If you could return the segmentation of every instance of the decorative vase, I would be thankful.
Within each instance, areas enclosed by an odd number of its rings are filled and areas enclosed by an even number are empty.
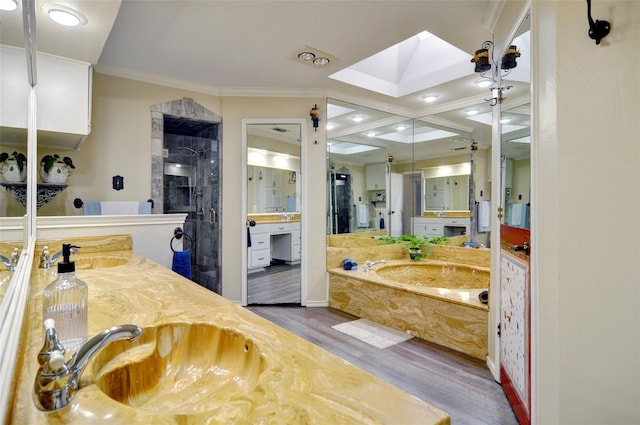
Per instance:
[[[41,164],[39,175],[43,183],[53,183],[60,184],[65,183],[67,179],[70,174],[70,170],[68,165],[63,162],[55,162],[50,169],[49,172],[45,172],[44,168],[44,164]]]
[[[25,163],[21,172],[15,159],[6,159],[1,166],[0,171],[3,175],[6,182],[11,183],[21,183],[25,181],[27,172]]]
[[[413,261],[419,260],[421,255],[421,248],[409,248],[410,259]]]

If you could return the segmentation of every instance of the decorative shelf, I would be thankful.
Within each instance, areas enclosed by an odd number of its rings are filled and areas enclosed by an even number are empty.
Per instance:
[[[37,209],[49,202],[58,194],[68,187],[68,184],[42,183],[37,184]],[[19,202],[26,208],[27,200],[27,183],[0,183],[0,186],[5,187],[8,192],[14,195],[15,199]]]

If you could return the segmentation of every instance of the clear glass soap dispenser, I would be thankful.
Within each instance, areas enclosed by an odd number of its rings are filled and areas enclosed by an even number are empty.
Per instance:
[[[55,321],[59,341],[67,353],[77,352],[87,340],[88,324],[88,289],[87,284],[75,276],[75,263],[70,260],[71,249],[77,247],[70,244],[63,244],[62,254],[63,258],[57,265],[58,273],[57,278],[45,287],[43,294],[43,320],[51,319]]]

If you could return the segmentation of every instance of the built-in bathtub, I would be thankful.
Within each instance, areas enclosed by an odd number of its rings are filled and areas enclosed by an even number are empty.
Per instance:
[[[481,303],[478,296],[483,291],[488,289],[490,277],[489,252],[481,253],[477,250],[459,247],[448,247],[441,251],[435,249],[437,259],[426,259],[415,263],[407,259],[408,255],[403,248],[394,245],[366,246],[359,248],[330,247],[329,252],[332,259],[329,263],[329,305],[333,308],[403,331],[409,331],[412,335],[484,360],[488,351],[488,306]],[[357,259],[358,271],[345,271],[337,261],[340,257]],[[387,260],[386,264],[375,265],[367,272],[363,271],[365,260]],[[486,265],[466,264],[443,260],[449,256],[442,253],[451,253],[451,257],[459,260],[470,257],[472,262]]]

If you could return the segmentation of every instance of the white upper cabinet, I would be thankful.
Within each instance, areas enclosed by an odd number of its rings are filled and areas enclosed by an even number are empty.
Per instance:
[[[91,106],[92,66],[88,63],[43,53],[37,53],[37,116],[38,146],[62,149],[78,149],[91,130]],[[26,54],[24,49],[1,45],[0,50],[0,133],[4,144],[25,145],[28,111],[29,86],[27,76]]]
[[[384,163],[365,164],[365,174],[366,190],[386,190],[386,164]]]

